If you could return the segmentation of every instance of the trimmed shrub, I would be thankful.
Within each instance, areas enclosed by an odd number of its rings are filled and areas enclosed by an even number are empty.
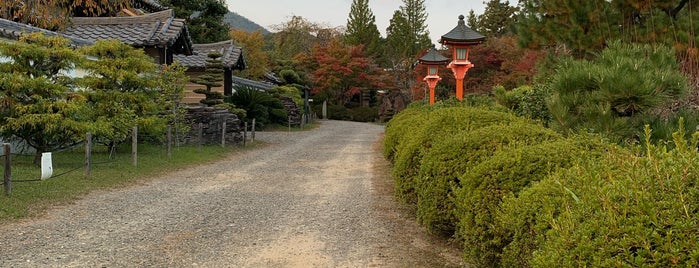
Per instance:
[[[369,107],[364,106],[360,107],[349,109],[349,114],[350,118],[352,121],[361,122],[375,122],[378,118],[378,108],[376,107]]]
[[[465,246],[464,251],[466,258],[478,266],[499,266],[501,253],[505,243],[505,237],[500,229],[495,228],[495,214],[500,205],[502,198],[509,194],[516,194],[532,183],[540,180],[557,169],[570,167],[579,160],[583,153],[587,158],[593,156],[592,152],[599,152],[605,149],[605,143],[589,139],[579,138],[545,142],[535,145],[516,147],[496,152],[493,156],[469,170],[460,177],[460,187],[454,189],[456,209],[456,214],[459,219],[457,230],[459,238],[463,240]]]
[[[396,115],[387,123],[383,145],[383,156],[392,161],[394,160],[394,156],[398,146],[408,137],[407,133],[416,133],[428,119],[428,115],[431,111],[428,106],[421,106],[411,105],[409,108],[402,111]]]
[[[696,150],[699,133],[688,143],[679,132],[675,139],[676,149],[670,151],[650,145],[650,140],[645,140],[648,148],[646,157],[635,157],[628,152],[618,151],[607,155],[600,161],[586,161],[570,169],[561,171],[526,190],[518,197],[512,196],[508,197],[498,218],[501,226],[507,226],[514,239],[505,249],[503,263],[519,266],[547,267],[556,266],[621,267],[690,267],[699,265],[699,184],[699,154]]]
[[[516,121],[518,119],[514,115],[506,113],[491,111],[484,108],[466,107],[450,107],[436,110],[428,114],[428,118],[424,125],[411,133],[404,133],[407,137],[396,149],[393,175],[396,182],[396,192],[399,198],[409,204],[416,204],[417,200],[416,187],[418,187],[416,178],[418,174],[420,165],[420,161],[423,156],[425,151],[430,149],[435,140],[443,139],[450,136],[461,135],[468,131],[472,131],[479,128],[499,123]]]
[[[561,135],[553,131],[524,120],[516,120],[516,121],[484,127],[479,129],[435,140],[431,149],[426,152],[422,158],[418,178],[417,192],[418,196],[417,211],[418,220],[427,227],[430,231],[450,234],[454,232],[455,225],[458,221],[454,214],[454,206],[451,188],[459,182],[457,178],[498,152],[510,148],[538,144],[545,141],[558,140],[562,139]]]

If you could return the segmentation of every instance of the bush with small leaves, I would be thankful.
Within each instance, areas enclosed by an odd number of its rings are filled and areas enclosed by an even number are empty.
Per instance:
[[[455,226],[458,221],[455,216],[452,189],[458,182],[458,176],[468,172],[482,162],[487,160],[499,151],[551,141],[563,139],[561,135],[553,131],[523,119],[510,122],[489,126],[470,131],[466,131],[458,135],[449,136],[434,141],[432,147],[422,158],[418,177],[418,185],[417,190],[418,198],[417,215],[419,221],[431,231],[452,234]]]
[[[599,157],[608,145],[603,142],[585,138],[570,138],[567,139],[548,141],[533,145],[513,147],[498,151],[491,157],[469,170],[459,177],[461,183],[453,189],[455,197],[456,213],[459,220],[457,231],[458,237],[463,240],[465,257],[478,266],[498,266],[500,254],[504,245],[505,239],[502,234],[502,230],[495,228],[495,213],[501,204],[502,198],[512,193],[516,195],[520,191],[535,182],[541,180],[551,173],[559,169],[569,167],[578,162],[581,157],[591,158]]]
[[[416,187],[419,187],[417,178],[420,166],[420,162],[426,151],[432,147],[434,141],[457,135],[463,135],[463,133],[491,125],[517,121],[517,117],[511,114],[489,110],[482,107],[471,107],[463,106],[461,107],[451,107],[439,109],[429,113],[428,118],[423,125],[411,133],[404,133],[407,137],[396,149],[393,175],[396,182],[396,191],[399,198],[409,204],[417,204],[417,198]]]
[[[690,141],[686,140],[680,123],[680,130],[675,135],[675,148],[671,150],[651,144],[650,138],[645,138],[646,150],[645,156],[637,156],[625,149],[610,150],[602,159],[596,160],[583,159],[581,163],[567,170],[562,170],[515,196],[506,197],[497,215],[498,223],[511,237],[503,252],[503,265],[525,267],[576,266],[601,267],[690,267],[699,265],[699,213],[699,183],[699,154],[696,149],[699,144],[699,133],[695,133]],[[651,131],[646,127],[646,137]]]

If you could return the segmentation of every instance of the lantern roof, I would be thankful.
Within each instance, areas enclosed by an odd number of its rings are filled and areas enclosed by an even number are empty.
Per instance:
[[[473,30],[466,26],[463,15],[460,15],[459,18],[458,25],[448,33],[442,36],[440,42],[445,45],[476,45],[482,43],[486,37],[479,33]]]
[[[444,64],[450,61],[450,59],[444,56],[437,51],[433,45],[420,59],[419,57],[419,62],[422,64]]]

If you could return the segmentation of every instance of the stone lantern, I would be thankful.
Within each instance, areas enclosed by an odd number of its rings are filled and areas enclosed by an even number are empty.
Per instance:
[[[427,51],[428,52],[419,59],[419,63],[425,65],[427,68],[427,73],[423,80],[427,82],[429,89],[429,101],[430,105],[433,105],[435,101],[435,89],[437,84],[442,78],[438,74],[438,67],[443,65],[447,63],[450,59],[441,55],[433,46]]]
[[[453,71],[456,81],[456,98],[463,101],[463,88],[464,90],[463,80],[467,71],[474,66],[468,59],[471,46],[480,44],[484,41],[486,37],[475,31],[467,27],[464,20],[464,16],[460,14],[459,18],[458,25],[448,33],[442,36],[440,42],[444,45],[450,47],[453,55],[452,60],[447,67]]]

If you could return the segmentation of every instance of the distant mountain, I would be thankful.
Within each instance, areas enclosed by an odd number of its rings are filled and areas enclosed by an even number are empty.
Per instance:
[[[249,32],[253,32],[259,30],[264,34],[269,34],[270,32],[268,30],[256,23],[234,12],[229,11],[229,13],[224,16],[224,22],[228,24],[231,28],[236,29],[244,30]]]

